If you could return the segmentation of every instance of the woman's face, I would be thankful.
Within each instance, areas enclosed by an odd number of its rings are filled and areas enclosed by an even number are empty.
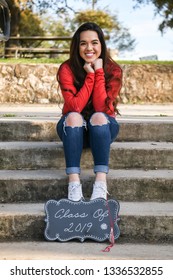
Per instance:
[[[80,33],[79,53],[82,58],[83,58],[85,62],[91,63],[96,60],[96,59],[100,57],[101,53],[101,44],[99,39],[98,36],[97,32],[89,30],[88,30]]]

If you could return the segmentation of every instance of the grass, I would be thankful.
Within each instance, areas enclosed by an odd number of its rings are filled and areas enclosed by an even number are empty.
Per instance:
[[[38,58],[32,59],[26,58],[22,58],[14,59],[16,58],[6,59],[0,58],[0,63],[15,64],[31,64],[29,63],[34,64],[57,64],[62,63],[65,59],[56,58],[52,59],[46,58],[40,58],[36,59]]]
[[[10,59],[6,59],[0,58],[0,63],[15,64],[30,64],[28,63],[35,64],[59,64],[61,63],[66,59],[62,57],[63,58],[51,58],[53,59],[45,58],[33,58],[35,59],[22,58],[14,59],[16,58]],[[138,65],[147,64],[151,64],[156,65],[160,64],[167,65],[173,65],[173,61],[131,61],[117,60],[117,63],[122,64],[140,64]]]
[[[7,114],[3,114],[3,117],[7,117],[7,118],[11,117],[15,117],[17,115],[8,113]]]
[[[165,65],[173,65],[173,61],[161,61],[157,60],[159,61],[116,61],[120,64],[137,64],[141,65],[145,64],[156,65],[160,64]]]

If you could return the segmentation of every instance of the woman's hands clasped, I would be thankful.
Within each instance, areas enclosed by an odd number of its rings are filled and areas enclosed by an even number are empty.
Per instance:
[[[84,70],[88,73],[93,73],[98,69],[103,68],[103,60],[100,58],[96,59],[95,61],[91,62],[87,63],[89,62],[85,62],[84,66]]]

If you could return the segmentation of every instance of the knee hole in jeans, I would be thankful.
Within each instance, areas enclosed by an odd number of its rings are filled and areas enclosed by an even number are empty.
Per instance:
[[[83,125],[83,117],[79,114],[81,113],[74,112],[70,112],[72,113],[69,113],[65,120],[66,126],[75,127],[82,127]]]
[[[96,112],[98,113],[94,113],[91,118],[90,121],[91,125],[95,126],[96,125],[101,125],[108,124],[109,121],[108,120],[105,114],[101,112]]]

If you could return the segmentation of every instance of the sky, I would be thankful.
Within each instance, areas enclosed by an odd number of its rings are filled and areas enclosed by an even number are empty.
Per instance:
[[[111,12],[111,14],[115,13],[118,17],[118,21],[125,27],[129,29],[131,36],[136,39],[136,46],[134,50],[130,52],[126,52],[120,55],[117,59],[135,60],[139,60],[140,57],[143,57],[157,55],[159,60],[173,60],[173,29],[168,29],[163,36],[159,30],[158,31],[158,26],[162,19],[159,15],[154,16],[154,8],[155,8],[153,4],[147,5],[142,5],[137,9],[133,9],[134,4],[135,6],[135,1],[129,0],[99,0],[97,6],[102,8],[107,6]],[[84,9],[84,1],[74,1],[75,5],[77,5],[79,9]]]

